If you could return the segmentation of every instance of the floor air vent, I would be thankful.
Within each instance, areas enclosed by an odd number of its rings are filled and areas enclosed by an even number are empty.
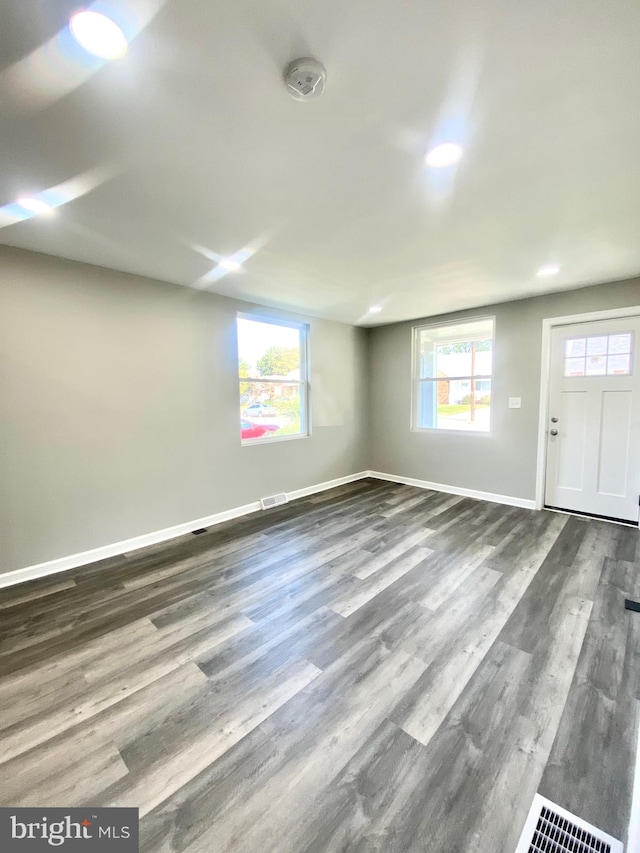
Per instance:
[[[540,795],[536,794],[515,853],[623,853],[622,843],[548,800]]]
[[[284,493],[271,496],[261,499],[261,505],[263,509],[267,509],[287,503],[288,501],[287,495]]]

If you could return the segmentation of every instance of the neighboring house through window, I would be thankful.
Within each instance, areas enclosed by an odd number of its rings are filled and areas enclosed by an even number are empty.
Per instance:
[[[240,430],[242,443],[308,436],[308,371],[307,366],[308,326],[241,313],[237,317],[240,413],[241,417]]]
[[[412,428],[417,431],[430,429],[486,432],[490,431],[494,321],[492,317],[467,321],[427,326],[414,327],[413,355],[413,399]]]

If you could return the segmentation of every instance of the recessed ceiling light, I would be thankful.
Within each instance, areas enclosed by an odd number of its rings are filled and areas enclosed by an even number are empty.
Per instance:
[[[22,197],[17,200],[17,204],[24,209],[34,214],[46,214],[51,213],[53,208],[47,203],[40,199],[32,197]]]
[[[72,16],[70,20],[70,29],[77,42],[90,53],[103,59],[113,59],[121,57],[126,53],[128,45],[126,37],[114,21],[102,14],[91,11],[80,11]]]
[[[463,147],[456,143],[448,142],[439,145],[431,149],[426,155],[425,160],[427,166],[435,168],[440,168],[454,165],[459,162],[463,154]]]
[[[537,271],[537,277],[548,277],[556,275],[560,270],[560,266],[556,265],[546,265],[542,267]]]
[[[369,308],[369,313],[378,313],[382,311],[382,307],[377,305],[374,305]]]
[[[235,272],[240,270],[241,264],[231,258],[224,258],[220,260],[219,265],[225,269],[231,272]]]

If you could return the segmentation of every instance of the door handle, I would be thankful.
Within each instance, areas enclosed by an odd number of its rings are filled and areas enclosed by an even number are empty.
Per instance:
[[[551,429],[550,431],[550,435],[554,436],[558,435],[558,430],[556,429]]]
[[[558,422],[558,418],[556,417],[552,417],[551,420],[552,423],[556,423]]]

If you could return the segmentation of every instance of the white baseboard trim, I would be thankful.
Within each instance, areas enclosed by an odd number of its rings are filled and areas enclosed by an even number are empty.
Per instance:
[[[204,527],[209,527],[261,510],[260,501],[250,503],[194,520],[111,544],[88,550],[83,552],[0,574],[0,589],[69,570],[134,551],[148,546],[161,543]],[[368,477],[368,472],[364,471],[287,493],[288,500],[293,500]]]
[[[153,545],[187,534],[198,528],[209,527],[261,510],[260,501],[250,503],[188,522],[68,556],[0,574],[0,589],[66,571]],[[288,492],[288,500],[294,500],[369,477],[413,486],[525,508],[535,509],[535,501],[467,489],[368,470]]]
[[[327,490],[366,478],[370,476],[369,471],[363,471],[358,473],[339,478],[309,487],[307,487],[286,493],[289,500],[294,500]]]
[[[412,478],[372,471],[368,471],[366,475],[372,478],[384,480],[426,489],[448,493],[527,509],[536,509],[536,501],[532,500],[469,489]]]

